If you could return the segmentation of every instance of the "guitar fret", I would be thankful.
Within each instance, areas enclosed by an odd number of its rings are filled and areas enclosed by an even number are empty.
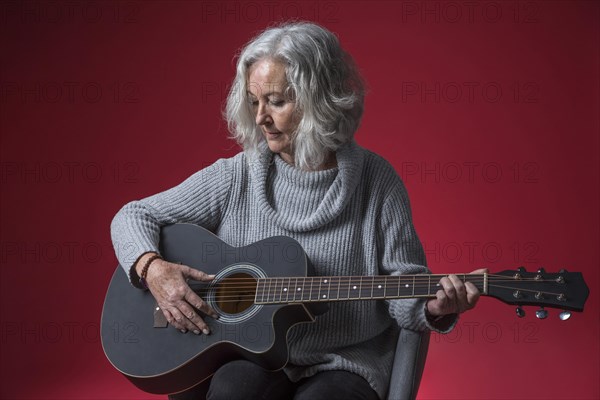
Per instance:
[[[339,280],[338,278],[337,289],[337,293],[336,290],[336,277],[329,277],[330,282],[329,287],[328,298],[331,300],[338,300],[339,298]]]
[[[348,287],[349,285],[348,294],[348,299],[360,299],[360,282],[357,282],[353,280],[356,278],[350,277],[349,276],[349,280]]]
[[[486,295],[488,294],[488,273],[484,273],[484,280],[481,292]]]
[[[348,293],[349,299],[354,298],[358,298],[358,297],[354,295],[357,293],[357,286],[355,283],[357,282],[354,282],[352,277],[349,277],[348,282]]]
[[[281,277],[283,278],[278,278],[278,284],[279,284],[277,292],[279,297],[278,300],[279,303],[284,303],[283,297],[284,295],[284,282],[285,278]]]
[[[287,285],[286,284],[285,280],[286,278],[283,278],[283,287],[282,289],[285,294],[285,303],[286,303],[290,302],[288,300],[290,296],[290,289],[289,291],[290,285],[290,278],[287,278]]]
[[[264,291],[263,279],[258,279],[257,282],[257,288],[254,302],[256,303],[260,303],[262,302],[263,294],[262,294]],[[261,296],[261,300],[259,300],[259,296]]]
[[[284,303],[283,297],[284,295],[284,290],[283,292],[284,284],[284,279],[286,279],[282,277],[280,278],[276,278],[276,291],[277,295],[276,302],[279,303]]]
[[[303,299],[308,300],[310,301],[311,297],[312,282],[311,278],[304,278],[303,287],[302,292],[303,290]],[[307,285],[309,284],[310,282],[310,284],[307,290]],[[305,295],[306,297],[306,298],[304,297]]]
[[[310,278],[304,278],[304,282],[302,282],[302,300],[310,300],[310,291],[312,288],[312,281],[311,284],[308,288],[308,290],[307,291],[306,286],[309,282],[310,280]]]
[[[329,299],[329,292],[326,288],[330,283],[330,281],[328,277],[319,277],[319,289],[318,300],[321,301],[328,301]]]
[[[319,286],[317,298],[318,299],[320,300],[322,297],[321,288],[322,290],[322,278],[319,278]]]
[[[305,300],[304,295],[306,292],[306,278],[302,278],[302,285],[298,287],[299,292],[298,293],[300,296],[300,300],[304,301]]]
[[[271,298],[271,303],[277,303],[277,296],[279,295],[279,291],[277,288],[277,279],[279,278],[272,278],[273,282],[273,295]]]
[[[431,275],[428,275],[428,296],[431,296]]]
[[[274,278],[269,278],[269,289],[268,293],[267,300],[268,303],[272,303],[274,298],[274,293],[275,289],[274,284]]]
[[[340,280],[338,284],[339,285],[338,290],[338,299],[349,299],[349,285],[348,278],[346,277],[340,277]]]
[[[387,279],[388,277],[387,274],[383,280],[383,297],[387,296]]]
[[[372,294],[371,298],[385,298],[385,294],[387,283],[387,277],[385,276],[374,276],[373,279],[372,290]]]
[[[321,277],[320,276],[318,281],[319,283],[318,288],[318,292],[316,296],[316,300],[320,301],[324,299],[323,296],[322,290],[323,288],[323,278]],[[325,298],[326,300],[326,297]]]
[[[318,290],[315,284],[315,278],[313,277],[311,277],[311,284],[310,295],[309,299],[313,301],[318,299],[319,293],[318,295]]]
[[[268,278],[267,277],[264,281],[263,296],[263,301],[265,304],[268,300],[268,290],[270,282]]]
[[[277,303],[279,300],[278,301],[279,291],[278,286],[279,278],[275,278],[274,281],[272,297],[272,301],[273,303]]]
[[[261,296],[262,290],[262,279],[258,279],[257,282],[257,288],[254,302],[256,303],[260,303],[261,301],[260,299],[259,301],[259,296]]]
[[[324,278],[320,277],[318,279],[318,287],[316,297],[315,299],[318,301],[323,300],[323,295],[322,291],[323,287],[323,279]]]
[[[359,299],[362,299],[363,282],[363,276],[360,276],[360,279],[358,293]]]
[[[293,302],[295,302],[297,301],[296,296],[297,292],[296,288],[298,287],[298,278],[294,278],[294,284],[292,288],[291,289],[293,292],[294,293],[293,298]]]

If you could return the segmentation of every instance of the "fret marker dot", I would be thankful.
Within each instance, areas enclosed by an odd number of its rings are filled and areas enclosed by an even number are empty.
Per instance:
[[[440,283],[438,283],[435,285],[439,287],[440,285]]]
[[[329,281],[326,279],[325,278],[324,283],[327,283]]]
[[[357,286],[353,286],[354,291],[356,288],[357,290]]]
[[[409,284],[405,284],[405,286],[407,289],[410,285]]]
[[[383,287],[380,285],[378,285],[378,289],[381,289]]]
[[[286,288],[284,288],[283,291],[285,292],[289,289]]]
[[[297,291],[301,291],[301,290],[300,286],[298,289],[297,287]]]
[[[324,295],[323,294],[322,298],[326,298],[328,296]]]

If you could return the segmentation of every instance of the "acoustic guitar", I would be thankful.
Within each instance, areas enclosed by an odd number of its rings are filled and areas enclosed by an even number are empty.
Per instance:
[[[244,247],[231,247],[206,229],[190,224],[176,224],[163,227],[160,238],[161,254],[167,261],[180,263],[216,276],[212,282],[191,282],[190,286],[219,314],[218,320],[201,314],[210,328],[211,335],[182,334],[176,329],[167,329],[168,324],[151,293],[132,288],[122,267],[117,267],[109,286],[102,313],[101,338],[104,351],[111,364],[140,389],[150,393],[165,394],[181,392],[209,378],[224,363],[243,357],[271,370],[283,369],[288,359],[286,333],[295,324],[313,322],[316,315],[325,311],[327,302],[376,299],[430,298],[439,290],[439,280],[446,275],[356,276],[313,276],[310,262],[300,244],[292,238],[281,236],[265,239]],[[459,279],[472,282],[483,295],[492,296],[508,304],[517,305],[517,315],[524,316],[523,305],[542,306],[536,313],[539,319],[548,316],[544,307],[562,308],[561,319],[567,319],[572,311],[582,311],[589,292],[581,273],[562,271],[558,273],[528,272],[522,268],[491,274],[458,274]]]

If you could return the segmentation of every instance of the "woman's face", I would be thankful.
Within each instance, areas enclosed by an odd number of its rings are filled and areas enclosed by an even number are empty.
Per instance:
[[[256,123],[261,129],[271,151],[279,154],[287,163],[294,164],[293,151],[291,147],[293,134],[297,127],[300,119],[298,115],[294,110],[295,106],[295,101],[284,94],[288,84],[285,74],[285,65],[281,62],[269,59],[263,59],[251,65],[248,71],[248,81],[247,94],[256,118]]]

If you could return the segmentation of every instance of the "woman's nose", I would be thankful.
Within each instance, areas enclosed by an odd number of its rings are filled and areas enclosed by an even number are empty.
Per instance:
[[[267,112],[265,104],[261,104],[259,103],[256,116],[256,124],[259,125],[263,125],[269,122],[269,116]]]

